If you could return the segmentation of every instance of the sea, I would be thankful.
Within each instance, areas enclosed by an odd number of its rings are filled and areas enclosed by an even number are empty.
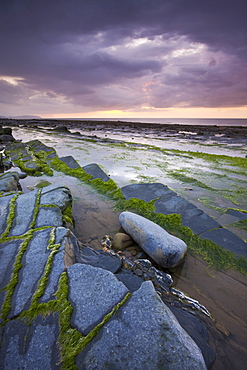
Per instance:
[[[85,118],[80,120],[102,121],[110,121],[131,122],[146,123],[169,124],[193,125],[205,125],[228,126],[247,126],[247,119],[211,119],[183,118],[129,118],[123,117],[125,118]],[[80,119],[75,119],[79,121]]]

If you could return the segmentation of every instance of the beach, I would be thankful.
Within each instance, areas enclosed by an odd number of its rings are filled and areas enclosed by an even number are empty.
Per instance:
[[[222,222],[223,226],[243,239],[247,241],[247,231],[244,223],[236,223],[233,218],[226,218],[226,210],[230,209],[247,212],[247,177],[246,173],[247,137],[247,127],[227,127],[180,125],[162,125],[158,124],[91,121],[33,120],[35,121],[15,121],[11,125],[15,139],[26,142],[37,138],[47,145],[55,148],[59,156],[71,155],[83,166],[96,162],[120,187],[132,183],[150,183],[159,182],[165,185],[215,219]],[[209,343],[217,355],[213,369],[244,369],[247,357],[246,347],[247,329],[245,317],[245,303],[247,298],[246,285],[246,277],[237,270],[229,269],[221,271],[210,265],[201,256],[189,253],[184,263],[177,268],[171,271],[175,286],[205,306],[212,315],[211,319],[204,321],[210,334]],[[74,199],[73,214],[75,221],[75,234],[80,241],[96,249],[100,248],[99,241],[103,234],[114,234],[119,228],[118,211],[114,210],[114,202],[98,195],[78,180],[55,172],[53,177],[43,175],[39,178],[29,176],[20,182],[25,193],[42,179],[54,183],[64,184],[70,188]]]

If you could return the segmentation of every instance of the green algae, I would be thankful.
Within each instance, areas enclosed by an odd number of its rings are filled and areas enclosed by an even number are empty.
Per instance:
[[[56,299],[45,303],[38,303],[38,300],[44,292],[47,280],[47,275],[50,269],[51,261],[47,262],[47,266],[49,266],[41,278],[42,282],[40,282],[37,290],[34,295],[30,309],[22,313],[19,318],[23,318],[27,320],[31,323],[38,315],[46,316],[52,313],[58,313],[59,317],[59,324],[60,330],[58,343],[60,348],[61,356],[61,360],[60,364],[62,369],[76,369],[75,362],[75,358],[100,331],[104,325],[108,322],[113,315],[117,313],[120,308],[129,298],[131,294],[127,293],[123,300],[113,307],[111,311],[107,314],[105,316],[100,323],[93,328],[87,336],[85,336],[76,329],[71,327],[70,322],[73,308],[68,298],[69,289],[68,284],[68,277],[66,272],[64,272],[60,275],[57,292],[55,294]],[[50,253],[51,260],[54,256],[55,250],[52,256]]]
[[[117,209],[133,211],[157,224],[173,235],[183,240],[187,245],[189,253],[200,255],[207,263],[209,268],[212,266],[220,270],[224,270],[230,268],[238,270],[245,275],[247,275],[247,259],[237,257],[231,252],[222,248],[222,247],[207,239],[202,239],[198,236],[194,234],[192,230],[188,227],[182,226],[182,222],[181,215],[177,214],[173,214],[165,215],[161,213],[156,213],[154,203],[156,199],[149,202],[145,202],[142,200],[134,198],[129,199],[128,201],[121,198],[116,205]]]
[[[58,290],[56,294],[57,302],[57,311],[59,312],[60,332],[59,343],[61,348],[62,364],[62,369],[76,369],[75,362],[75,356],[80,353],[91,340],[98,334],[101,329],[119,309],[127,300],[131,295],[130,293],[127,293],[123,300],[116,305],[103,319],[99,324],[95,326],[87,336],[83,336],[77,329],[72,329],[70,325],[70,320],[72,313],[73,309],[68,299],[68,277],[66,273],[62,273],[60,278]]]
[[[72,226],[74,226],[74,221],[72,211],[72,205],[69,205],[66,209],[62,211],[63,221],[66,224],[67,223],[71,225]]]
[[[14,293],[15,288],[18,283],[19,270],[21,269],[22,265],[22,258],[24,254],[28,247],[29,243],[32,239],[34,233],[30,233],[28,237],[24,240],[19,249],[19,251],[16,257],[11,278],[11,279],[5,288],[6,292],[4,303],[3,303],[1,311],[1,317],[4,321],[8,318],[7,317],[11,310],[11,303],[12,297]]]
[[[188,183],[195,186],[209,190],[215,190],[215,189],[196,179],[192,177],[190,177],[184,174],[183,171],[178,171],[178,170],[176,171],[167,171],[168,175],[182,182]]]
[[[18,193],[14,195],[10,201],[9,205],[9,209],[7,221],[7,226],[5,230],[2,234],[0,239],[0,243],[1,242],[6,238],[9,233],[12,226],[13,221],[15,216],[16,202],[17,199],[20,194]]]
[[[17,159],[19,160],[13,160],[13,161],[17,167],[18,166],[21,170],[21,171],[26,173],[30,175],[31,176],[35,176],[37,177],[42,176],[41,167],[33,168],[26,167],[26,165],[28,162],[25,162],[21,159]],[[31,163],[33,163],[34,162],[29,162]]]
[[[233,223],[232,222],[232,226],[239,228],[243,230],[247,231],[247,219],[243,220],[240,220]]]
[[[35,188],[43,188],[52,184],[48,181],[46,180],[42,180],[40,181],[36,184],[35,183]]]
[[[33,214],[33,218],[29,226],[29,229],[34,229],[36,222],[37,217],[39,212],[39,208],[41,196],[41,191],[43,190],[39,189],[37,193],[36,200],[36,202]]]
[[[107,180],[109,181],[104,182],[102,179],[96,178],[91,180],[90,183],[98,192],[106,194],[105,193],[113,192],[111,191],[117,190],[117,186],[115,182],[111,179]]]
[[[53,158],[51,162],[50,163],[51,167],[58,171],[63,172],[63,173],[79,179],[83,181],[88,183],[93,177],[85,172],[82,167],[79,167],[75,169],[72,169],[66,164],[62,161],[57,158]]]

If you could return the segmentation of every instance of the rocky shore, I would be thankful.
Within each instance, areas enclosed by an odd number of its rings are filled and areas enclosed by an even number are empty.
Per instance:
[[[126,235],[134,247],[145,251],[140,260],[137,256],[128,259],[126,251],[129,247],[114,248],[112,241],[101,250],[97,251],[80,243],[73,233],[73,221],[71,211],[72,198],[70,190],[63,186],[52,185],[23,194],[18,181],[27,174],[35,175],[52,172],[54,168],[81,179],[114,198],[119,197],[126,202],[136,199],[146,204],[152,204],[152,214],[172,218],[175,213],[180,215],[183,227],[189,227],[198,238],[216,243],[240,256],[246,256],[246,243],[194,206],[161,183],[127,185],[119,189],[104,171],[95,163],[82,167],[71,157],[58,157],[56,151],[37,140],[26,143],[4,143],[7,158],[3,158],[3,163],[12,160],[23,172],[6,171],[0,176],[1,264],[1,289],[0,298],[1,308],[2,341],[0,358],[4,368],[64,368],[93,369],[118,368],[151,369],[166,368],[170,369],[203,368],[212,366],[215,356],[208,343],[208,335],[204,321],[210,319],[210,314],[205,306],[174,288],[171,276],[161,268],[160,250],[156,260],[154,251],[161,244],[166,244],[165,256],[170,256],[170,267],[177,266],[186,256],[187,245],[181,240],[176,240],[180,254],[174,266],[174,255],[169,252],[169,243],[173,245],[173,235],[169,234],[170,242],[157,232],[157,224],[145,218],[141,222],[135,213],[127,212],[120,213],[119,224],[120,233]]]

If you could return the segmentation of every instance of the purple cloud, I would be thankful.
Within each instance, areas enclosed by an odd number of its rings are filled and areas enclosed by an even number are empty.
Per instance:
[[[226,1],[162,0],[122,0],[118,1],[108,0],[75,0],[54,2],[43,0],[36,2],[29,0],[3,0],[0,4],[0,45],[1,51],[0,76],[22,78],[14,84],[4,77],[0,77],[0,105],[3,114],[11,114],[10,110],[16,107],[24,112],[24,108],[41,113],[120,109],[139,111],[143,105],[157,108],[180,107],[221,107],[246,105],[247,29],[246,23],[247,5],[245,0]]]

